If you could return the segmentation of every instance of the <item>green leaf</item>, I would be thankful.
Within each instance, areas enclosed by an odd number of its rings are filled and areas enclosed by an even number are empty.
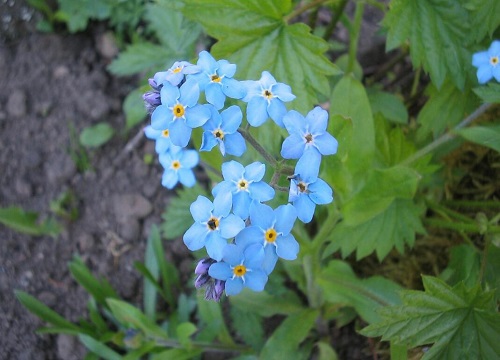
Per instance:
[[[483,102],[488,103],[500,103],[500,84],[494,83],[490,83],[486,86],[482,86],[474,88],[473,91],[480,97]]]
[[[402,289],[399,285],[389,280],[379,276],[375,276],[365,279],[358,279],[351,268],[346,262],[338,260],[332,260],[319,276],[317,282],[323,290],[324,298],[328,301],[335,304],[339,303],[348,306],[352,306],[361,317],[369,323],[378,322],[380,318],[376,311],[381,307],[400,303],[399,297],[397,293]]]
[[[176,54],[172,54],[170,50],[164,47],[149,43],[141,42],[135,44],[129,45],[124,52],[121,52],[115,60],[108,66],[108,70],[112,73],[119,76],[131,75],[139,72],[153,68],[168,68],[177,59]]]
[[[177,338],[180,344],[184,347],[189,349],[191,346],[191,341],[190,336],[194,334],[197,330],[196,326],[192,323],[188,322],[184,322],[184,323],[179,324],[176,329]]]
[[[151,360],[187,360],[192,359],[196,357],[202,353],[202,350],[198,349],[189,350],[183,349],[170,349],[156,354],[151,354]]]
[[[148,92],[149,87],[141,87],[134,90],[127,95],[123,103],[123,110],[125,114],[126,124],[126,130],[130,129],[143,121],[147,114],[146,108],[143,101],[142,96],[147,90]]]
[[[455,130],[455,134],[456,133],[465,139],[469,141],[483,146],[488,147],[500,153],[500,125],[490,125],[488,126],[476,126]]]
[[[353,226],[348,226],[342,222],[337,225],[331,235],[332,242],[326,248],[323,255],[325,257],[330,255],[337,250],[341,250],[342,257],[348,257],[354,250],[358,260],[367,256],[375,251],[379,260],[382,261],[394,246],[400,253],[404,253],[405,245],[413,246],[416,233],[425,233],[420,217],[423,209],[407,199],[396,199],[386,210],[375,217],[361,224]]]
[[[368,90],[368,96],[372,110],[374,114],[381,113],[386,119],[391,121],[395,123],[404,124],[408,124],[408,112],[401,98],[393,94],[373,89]]]
[[[34,212],[24,211],[21,207],[11,206],[6,208],[0,208],[0,223],[13,229],[13,230],[35,236],[47,235],[56,236],[62,229],[55,219],[49,218],[40,223],[38,220],[38,213]]]
[[[66,22],[70,32],[75,32],[83,30],[87,27],[88,21],[92,19],[97,19],[102,20],[109,17],[111,8],[108,1],[96,0],[58,0],[60,9],[56,14],[57,18]]]
[[[260,355],[260,359],[274,359],[278,353],[281,359],[297,359],[297,354],[301,342],[306,338],[313,327],[318,316],[318,310],[307,309],[288,316],[273,333],[264,346]]]
[[[405,290],[401,292],[402,304],[380,309],[381,321],[370,325],[361,331],[363,335],[372,337],[381,336],[383,341],[390,340],[397,344],[407,344],[410,348],[431,344],[435,344],[423,356],[423,360],[437,359],[441,360],[470,359],[496,359],[500,351],[500,315],[496,310],[496,305],[491,291],[482,291],[479,285],[468,289],[463,283],[451,287],[441,280],[433,277],[423,276],[424,291]]]
[[[197,296],[198,308],[198,315],[206,326],[199,334],[199,339],[205,341],[211,341],[216,337],[221,343],[229,345],[234,345],[234,342],[225,323],[222,313],[220,305],[218,302],[208,301],[202,296]]]
[[[455,285],[460,282],[464,282],[465,286],[472,287],[478,282],[480,270],[480,255],[477,250],[468,245],[463,244],[451,248],[450,253],[450,259],[447,267],[439,277],[451,285]]]
[[[335,350],[331,347],[331,345],[325,342],[319,342],[315,344],[318,348],[318,352],[319,352],[318,356],[318,360],[337,360],[339,359],[337,354]]]
[[[80,144],[86,147],[92,147],[96,148],[104,144],[111,139],[115,132],[109,123],[101,122],[97,124],[86,128],[81,132],[79,139]]]
[[[235,306],[231,306],[230,311],[233,327],[238,335],[243,339],[245,343],[251,345],[256,350],[261,349],[264,343],[264,331],[262,317],[254,313],[247,311],[249,308],[242,309]]]
[[[457,87],[463,90],[468,70],[472,70],[471,63],[471,54],[464,45],[470,34],[469,20],[467,11],[463,8],[460,1],[452,0],[392,0],[383,24],[388,27],[387,50],[393,49],[403,44],[408,40],[410,44],[410,53],[414,67],[422,66],[430,75],[433,82],[437,88],[441,88],[447,75],[451,78]]]
[[[341,73],[324,55],[328,48],[328,44],[320,38],[311,34],[309,27],[302,23],[287,24],[283,17],[291,8],[291,0],[271,0],[267,1],[253,0],[242,1],[236,0],[186,0],[183,12],[185,16],[201,23],[207,33],[219,40],[212,48],[213,57],[226,59],[238,65],[237,77],[248,79],[259,79],[262,71],[266,70],[273,74],[277,81],[290,85],[294,94],[300,94],[291,105],[303,113],[309,111],[313,105],[319,102],[316,93],[329,95],[329,85],[327,76]]]
[[[174,239],[180,236],[192,225],[194,221],[190,212],[190,205],[201,195],[208,196],[207,191],[199,185],[197,184],[192,188],[184,188],[177,191],[177,197],[171,199],[171,200],[162,216],[164,221],[161,226],[161,229],[166,239]]]
[[[143,300],[145,315],[154,322],[156,319],[157,292],[162,293],[161,288],[158,283],[160,271],[157,256],[163,256],[163,254],[155,255],[154,242],[161,241],[159,232],[157,226],[152,226],[147,242],[145,254],[144,266],[149,276],[145,276],[144,283],[144,298]],[[148,279],[150,275],[151,279]]]
[[[486,35],[492,36],[494,32],[500,24],[500,6],[500,2],[496,0],[467,0],[464,5],[469,10],[471,35],[474,41],[477,42],[481,41]]]
[[[291,292],[277,296],[271,295],[265,291],[260,292],[256,292],[246,289],[238,296],[230,297],[230,301],[233,306],[245,311],[253,313],[263,317],[268,317],[279,314],[284,315],[289,315],[301,311],[303,307],[299,298]]]
[[[146,316],[138,309],[131,305],[123,301],[117,299],[113,299],[107,299],[107,303],[113,315],[122,325],[135,329],[140,329],[146,336],[157,337],[164,339],[168,339],[168,336],[164,330]]]
[[[107,360],[122,360],[122,356],[117,353],[103,343],[97,340],[90,336],[82,334],[78,336],[80,341],[92,352],[99,356],[101,358]]]

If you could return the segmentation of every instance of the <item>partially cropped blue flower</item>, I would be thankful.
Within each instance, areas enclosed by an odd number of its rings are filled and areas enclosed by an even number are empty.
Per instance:
[[[270,274],[273,270],[279,257],[288,260],[295,260],[299,251],[299,245],[292,234],[290,233],[294,225],[297,215],[296,209],[290,204],[280,206],[275,210],[265,204],[253,203],[250,208],[250,219],[251,225],[242,230],[236,237],[236,244],[247,246],[250,244],[257,243],[264,246],[265,258],[262,266],[266,274]]]
[[[484,51],[473,54],[472,62],[473,66],[478,67],[477,73],[477,77],[480,84],[484,84],[490,80],[494,77],[500,83],[500,41],[494,40],[487,51]]]
[[[201,90],[205,91],[206,99],[209,103],[214,105],[219,111],[224,105],[226,96],[235,99],[240,99],[244,97],[245,93],[245,89],[242,83],[232,78],[236,71],[236,65],[230,63],[226,60],[222,60],[216,61],[208,51],[203,51],[199,54],[199,58],[197,65],[200,69],[199,73],[189,76],[189,79],[195,79],[198,83]]]
[[[296,209],[298,218],[303,222],[307,223],[311,221],[315,210],[316,205],[320,205],[327,204],[333,201],[332,189],[325,181],[317,177],[317,172],[305,163],[298,163],[295,169],[296,174],[291,179],[289,195],[288,201],[291,202]]]
[[[195,185],[196,180],[192,169],[198,164],[199,160],[198,152],[194,150],[187,150],[171,144],[169,150],[159,155],[159,160],[164,168],[164,172],[162,178],[162,185],[167,188],[170,189],[174,188],[178,182],[187,187],[191,187]]]
[[[220,261],[223,255],[223,250],[226,246],[229,239],[234,237],[246,226],[240,217],[230,213],[232,200],[231,201],[232,193],[226,192],[216,196],[213,203],[207,198],[203,196],[198,196],[197,200],[191,204],[190,209],[192,215],[195,222],[185,233],[183,239],[189,250],[195,251],[205,247],[210,258]]]
[[[268,72],[264,70],[259,81],[244,81],[243,83],[247,90],[247,95],[241,100],[248,102],[247,109],[247,119],[250,125],[257,127],[263,124],[269,117],[280,127],[285,127],[282,120],[287,111],[284,102],[292,101],[296,96],[292,94],[290,86],[282,83],[278,83],[272,75]]]
[[[210,118],[203,126],[204,131],[200,151],[210,151],[214,146],[218,144],[222,155],[225,156],[226,152],[231,155],[240,156],[246,151],[246,144],[244,139],[241,134],[237,131],[242,121],[242,112],[238,106],[233,105],[219,114],[215,107],[210,106],[212,114]]]
[[[245,286],[254,291],[263,291],[268,278],[261,266],[264,259],[264,251],[262,245],[258,244],[252,244],[247,247],[236,244],[228,244],[223,252],[222,262],[212,264],[209,269],[209,275],[214,278],[220,280],[225,281],[225,291],[227,296],[239,294]]]
[[[178,146],[185,147],[188,143],[191,136],[192,129],[203,125],[209,118],[211,114],[210,109],[205,105],[197,104],[200,92],[198,85],[195,81],[188,80],[179,88],[168,83],[166,81],[160,91],[161,99],[161,104],[154,111],[151,116],[151,126],[157,130],[169,129],[172,143]]]
[[[224,180],[218,184],[213,188],[212,193],[215,196],[221,193],[232,192],[232,204],[234,213],[244,219],[248,218],[250,205],[252,201],[256,201],[261,202],[271,200],[276,193],[272,187],[262,180],[265,173],[265,165],[259,162],[255,162],[245,167],[233,160],[222,164],[222,173]]]
[[[171,68],[166,71],[158,72],[154,75],[153,79],[158,85],[162,85],[167,81],[171,84],[175,86],[179,84],[184,80],[184,76],[190,74],[194,74],[200,71],[200,68],[197,66],[185,61],[176,61]]]
[[[150,125],[145,127],[144,132],[146,137],[152,140],[155,140],[155,150],[158,154],[162,154],[169,150],[172,144],[169,133],[169,129],[157,130],[153,129]]]

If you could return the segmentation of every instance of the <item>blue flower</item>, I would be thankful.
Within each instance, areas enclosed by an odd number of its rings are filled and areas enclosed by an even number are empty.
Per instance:
[[[185,186],[190,187],[194,186],[196,180],[192,169],[199,163],[199,156],[197,151],[193,150],[186,150],[177,146],[171,145],[169,150],[159,155],[159,160],[164,168],[164,172],[162,178],[162,185],[168,189],[172,189],[179,182]]]
[[[171,84],[175,86],[179,85],[184,79],[184,76],[188,74],[194,74],[200,71],[200,68],[197,66],[185,61],[176,61],[171,68],[166,71],[156,73],[153,78],[157,85],[162,85],[167,81]]]
[[[241,83],[233,78],[236,71],[236,65],[230,63],[226,60],[222,60],[216,61],[208,51],[202,51],[199,55],[199,59],[197,64],[200,69],[200,72],[189,77],[191,79],[195,79],[198,83],[201,90],[205,92],[207,101],[219,110],[224,106],[226,96],[236,99],[240,99],[244,97],[245,93],[245,88]]]
[[[287,111],[284,102],[292,101],[296,96],[292,94],[290,86],[282,83],[277,83],[274,77],[268,72],[264,70],[259,81],[244,81],[243,83],[247,89],[247,95],[241,100],[248,102],[247,109],[247,119],[250,125],[257,127],[261,125],[270,117],[279,127],[285,127],[282,120]]]
[[[218,144],[222,155],[225,156],[226,152],[231,155],[240,156],[246,151],[246,144],[244,139],[241,134],[237,131],[242,121],[242,114],[240,108],[234,105],[219,114],[215,107],[211,106],[212,113],[211,117],[203,126],[204,131],[200,151],[210,151],[214,146]]]
[[[480,84],[484,84],[490,80],[494,77],[500,83],[500,41],[494,40],[487,51],[478,52],[473,55],[472,62],[473,66],[478,67],[477,73],[477,77]]]
[[[155,150],[158,154],[162,154],[169,150],[172,144],[169,134],[169,129],[159,130],[155,130],[150,125],[145,127],[144,132],[146,137],[150,139],[155,140]]]
[[[209,269],[209,275],[214,278],[220,280],[225,281],[225,291],[227,296],[239,294],[243,288],[247,287],[255,291],[263,291],[268,278],[264,271],[260,268],[264,259],[264,252],[263,247],[259,244],[252,244],[246,247],[236,244],[229,244],[224,248],[222,262],[212,264]]]
[[[250,209],[250,217],[251,225],[242,230],[236,237],[236,244],[241,244],[245,246],[253,243],[257,243],[264,246],[265,258],[262,266],[266,274],[270,274],[273,270],[279,257],[288,260],[295,260],[299,251],[299,245],[292,234],[290,234],[295,222],[297,215],[296,209],[290,204],[280,206],[275,210],[265,204],[253,203]]]
[[[185,233],[183,239],[185,244],[190,251],[195,251],[205,247],[210,258],[219,261],[222,259],[223,251],[227,244],[227,240],[237,235],[245,226],[243,220],[234,214],[230,214],[231,206],[231,192],[226,192],[216,196],[213,203],[207,198],[203,196],[198,196],[197,200],[191,204],[190,209],[192,215],[195,222]]]
[[[224,180],[218,184],[213,188],[212,193],[215,196],[221,193],[232,192],[232,204],[234,213],[244,219],[248,218],[250,205],[252,201],[256,201],[261,202],[271,200],[276,193],[272,187],[262,180],[265,173],[265,165],[259,162],[255,162],[245,167],[233,160],[222,164],[222,172]]]
[[[210,109],[204,105],[197,104],[199,97],[199,88],[197,82],[188,80],[179,88],[167,82],[163,85],[160,92],[161,98],[161,104],[154,111],[151,116],[151,126],[157,130],[162,130],[168,128],[170,131],[170,136],[173,144],[178,146],[185,147],[188,143],[191,136],[192,128],[202,126],[209,118],[211,114]]]
[[[332,190],[328,184],[323,180],[317,177],[317,172],[309,166],[306,162],[302,163],[298,162],[295,170],[296,174],[291,179],[291,181],[288,201],[291,202],[296,209],[298,218],[303,222],[307,223],[311,221],[315,210],[316,205],[328,204],[333,201]]]

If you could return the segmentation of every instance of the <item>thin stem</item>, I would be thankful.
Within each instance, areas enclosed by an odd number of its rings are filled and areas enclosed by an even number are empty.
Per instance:
[[[478,279],[480,284],[481,283],[484,277],[485,272],[486,270],[486,266],[489,248],[489,247],[491,240],[491,236],[486,236],[486,241],[484,249],[482,255],[480,268],[479,279]]]
[[[500,202],[498,201],[480,201],[460,200],[444,200],[443,204],[451,206],[460,207],[464,207],[468,208],[472,207],[487,208],[500,208]]]
[[[290,20],[298,16],[312,8],[318,7],[319,6],[324,3],[330,2],[332,0],[316,0],[299,7],[283,18],[284,22],[288,24]]]
[[[480,230],[477,224],[451,222],[443,220],[429,218],[424,220],[429,226],[448,229],[467,232],[472,233],[479,233]],[[488,233],[500,233],[500,226],[493,226],[489,225],[488,228]]]
[[[426,202],[428,207],[437,212],[439,212],[443,214],[446,214],[446,216],[449,216],[466,223],[475,223],[475,220],[468,217],[460,213],[450,209],[446,207],[429,200],[427,201]]]
[[[192,342],[193,347],[201,348],[205,351],[216,352],[234,352],[234,351],[242,353],[248,352],[252,350],[250,347],[236,344],[228,344],[212,343],[197,341]],[[158,345],[170,348],[184,348],[184,346],[175,340],[170,340],[155,338],[151,339]]]
[[[343,13],[345,7],[348,2],[348,0],[341,0],[336,9],[334,15],[332,19],[325,30],[323,37],[324,40],[328,41],[332,35],[333,32],[335,28]]]
[[[250,133],[246,130],[240,128],[238,130],[243,137],[259,154],[263,156],[263,157],[272,167],[276,167],[278,163],[276,159],[264,149]]]
[[[443,144],[447,142],[456,137],[456,135],[452,132],[461,129],[466,126],[476,119],[488,110],[492,105],[492,104],[487,103],[482,105],[478,108],[450,131],[444,134],[443,135],[401,162],[400,165],[408,165],[426,155]]]
[[[414,97],[416,95],[420,81],[420,77],[422,66],[418,67],[415,73],[414,79],[411,90],[410,95],[410,97]]]
[[[212,166],[205,162],[201,160],[200,161],[200,165],[207,170],[211,172],[215,175],[219,177],[222,177],[222,173],[216,169]]]
[[[356,8],[353,23],[352,30],[350,34],[349,45],[349,53],[347,69],[347,73],[353,72],[356,59],[357,52],[362,21],[365,3],[362,1],[356,2]]]

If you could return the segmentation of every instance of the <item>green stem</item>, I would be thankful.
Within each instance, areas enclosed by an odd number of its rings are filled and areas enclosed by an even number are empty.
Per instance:
[[[315,0],[300,7],[296,9],[289,14],[287,16],[283,17],[284,22],[288,24],[290,20],[298,16],[312,8],[318,7],[324,3],[326,3],[331,1],[333,0]]]
[[[485,272],[486,270],[486,266],[490,242],[492,237],[487,235],[486,236],[486,240],[484,249],[482,254],[481,261],[479,277],[479,283],[481,283],[484,277]]]
[[[414,97],[416,95],[420,81],[420,76],[422,67],[421,66],[417,68],[417,69],[414,76],[414,80],[412,86],[410,94],[410,97]]]
[[[426,203],[428,207],[434,211],[442,214],[446,214],[446,216],[449,216],[461,221],[468,223],[474,224],[475,220],[468,217],[460,213],[450,209],[446,207],[429,200],[427,200]]]
[[[472,233],[479,233],[480,229],[479,229],[478,225],[474,224],[464,223],[459,223],[453,222],[437,219],[428,218],[423,221],[430,226],[435,227],[448,229],[452,230],[461,231]],[[491,224],[488,228],[488,233],[500,233],[500,226],[492,226]]]
[[[325,30],[323,37],[324,40],[328,41],[332,35],[332,34],[334,30],[344,11],[345,6],[348,2],[348,0],[340,0],[340,2],[336,8],[334,15],[332,19]]]
[[[212,352],[234,352],[247,353],[252,351],[251,347],[235,344],[225,344],[206,342],[196,341],[192,341],[191,343],[193,347],[203,349],[201,350]],[[157,339],[152,339],[157,345],[169,348],[183,348],[186,346],[181,344],[175,340],[168,340],[156,338]]]
[[[478,108],[450,131],[446,133],[426,146],[404,160],[398,165],[408,165],[428,154],[443,144],[451,140],[457,136],[452,132],[462,128],[466,126],[476,119],[484,113],[490,108],[492,104],[487,103],[482,105]]]
[[[315,251],[320,255],[321,248],[326,239],[331,235],[331,233],[337,224],[341,217],[339,211],[336,209],[332,209],[334,210],[329,211],[327,218],[323,221],[320,229],[312,241]]]
[[[278,163],[276,159],[259,144],[255,138],[251,135],[249,131],[240,128],[238,130],[245,140],[269,163],[272,167],[276,168],[276,167]]]
[[[500,208],[500,202],[498,201],[480,201],[458,200],[444,200],[443,204],[451,206],[460,207],[471,208],[469,207],[489,208]]]
[[[354,66],[356,59],[357,52],[362,21],[364,9],[365,4],[364,1],[358,1],[356,4],[356,8],[353,23],[352,30],[350,34],[349,45],[349,55],[347,69],[346,73],[352,73],[354,69]]]

